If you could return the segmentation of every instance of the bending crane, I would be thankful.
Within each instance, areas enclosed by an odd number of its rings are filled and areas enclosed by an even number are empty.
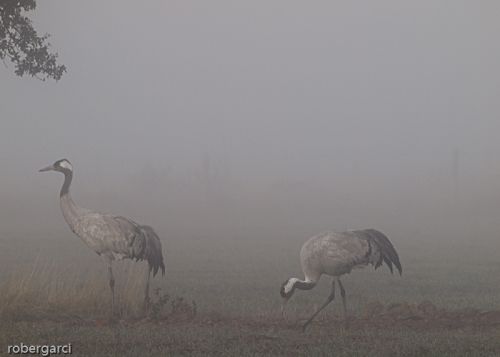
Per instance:
[[[382,233],[373,229],[365,230],[355,230],[343,232],[328,232],[312,237],[303,244],[300,253],[300,260],[305,279],[290,278],[281,285],[280,294],[283,299],[282,314],[288,301],[297,289],[302,290],[309,290],[315,287],[321,275],[326,274],[333,277],[331,291],[326,301],[303,325],[303,331],[309,325],[316,315],[334,299],[335,293],[335,282],[338,283],[343,304],[344,314],[346,316],[346,297],[345,290],[340,280],[341,276],[350,272],[354,268],[360,268],[370,264],[377,269],[384,262],[393,273],[393,264],[401,275],[402,269],[398,254],[389,239]]]

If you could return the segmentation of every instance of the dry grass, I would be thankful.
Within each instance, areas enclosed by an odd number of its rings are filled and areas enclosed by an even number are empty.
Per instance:
[[[96,273],[79,274],[75,271],[63,271],[52,264],[41,264],[35,263],[30,272],[16,271],[0,287],[0,316],[18,318],[33,316],[38,318],[42,316],[56,318],[76,315],[93,317],[109,314],[111,297],[107,281],[107,277]],[[128,271],[118,273],[120,282],[116,287],[117,305],[121,307],[118,312],[119,317],[128,318],[140,315],[141,307],[139,303],[143,298],[144,283],[140,271],[128,268]]]

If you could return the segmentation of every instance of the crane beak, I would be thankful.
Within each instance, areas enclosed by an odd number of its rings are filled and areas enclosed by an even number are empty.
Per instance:
[[[50,165],[46,167],[39,170],[39,172],[44,172],[54,170],[54,169],[53,165]]]

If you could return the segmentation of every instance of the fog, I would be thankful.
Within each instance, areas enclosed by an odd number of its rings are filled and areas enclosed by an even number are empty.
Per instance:
[[[28,239],[41,246],[49,236],[71,237],[59,210],[58,193],[63,178],[57,173],[37,173],[38,169],[66,157],[75,167],[72,195],[80,206],[128,216],[156,228],[169,250],[189,238],[214,245],[223,240],[268,241],[286,245],[286,238],[297,243],[320,231],[375,227],[387,233],[395,245],[412,247],[433,242],[448,249],[450,244],[498,249],[500,205],[500,119],[500,46],[498,42],[500,3],[493,1],[379,1],[375,2],[233,1],[83,1],[39,1],[33,20],[38,31],[51,33],[51,44],[69,70],[58,83],[14,76],[12,64],[0,70],[0,161],[2,168],[0,191],[0,235],[5,244],[16,239]]]

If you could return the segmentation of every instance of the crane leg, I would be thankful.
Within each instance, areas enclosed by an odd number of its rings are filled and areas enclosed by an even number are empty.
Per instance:
[[[111,291],[112,298],[111,301],[111,314],[112,318],[114,317],[115,303],[115,296],[114,291],[115,281],[112,270],[111,262],[108,263],[109,284]]]
[[[150,277],[151,271],[148,267],[148,272],[147,277],[145,290],[144,305],[144,310],[147,314],[150,306],[149,288],[150,282]]]
[[[316,310],[312,316],[304,323],[303,328],[302,326],[303,331],[305,331],[307,327],[321,310],[323,310],[330,302],[334,300],[335,294],[335,279],[333,279],[332,282],[332,286],[330,294],[325,302],[320,308]]]
[[[346,299],[346,295],[345,290],[342,283],[341,283],[340,279],[337,279],[338,285],[339,283],[340,291],[342,299],[343,306],[344,318],[345,322],[347,319],[347,312]]]

